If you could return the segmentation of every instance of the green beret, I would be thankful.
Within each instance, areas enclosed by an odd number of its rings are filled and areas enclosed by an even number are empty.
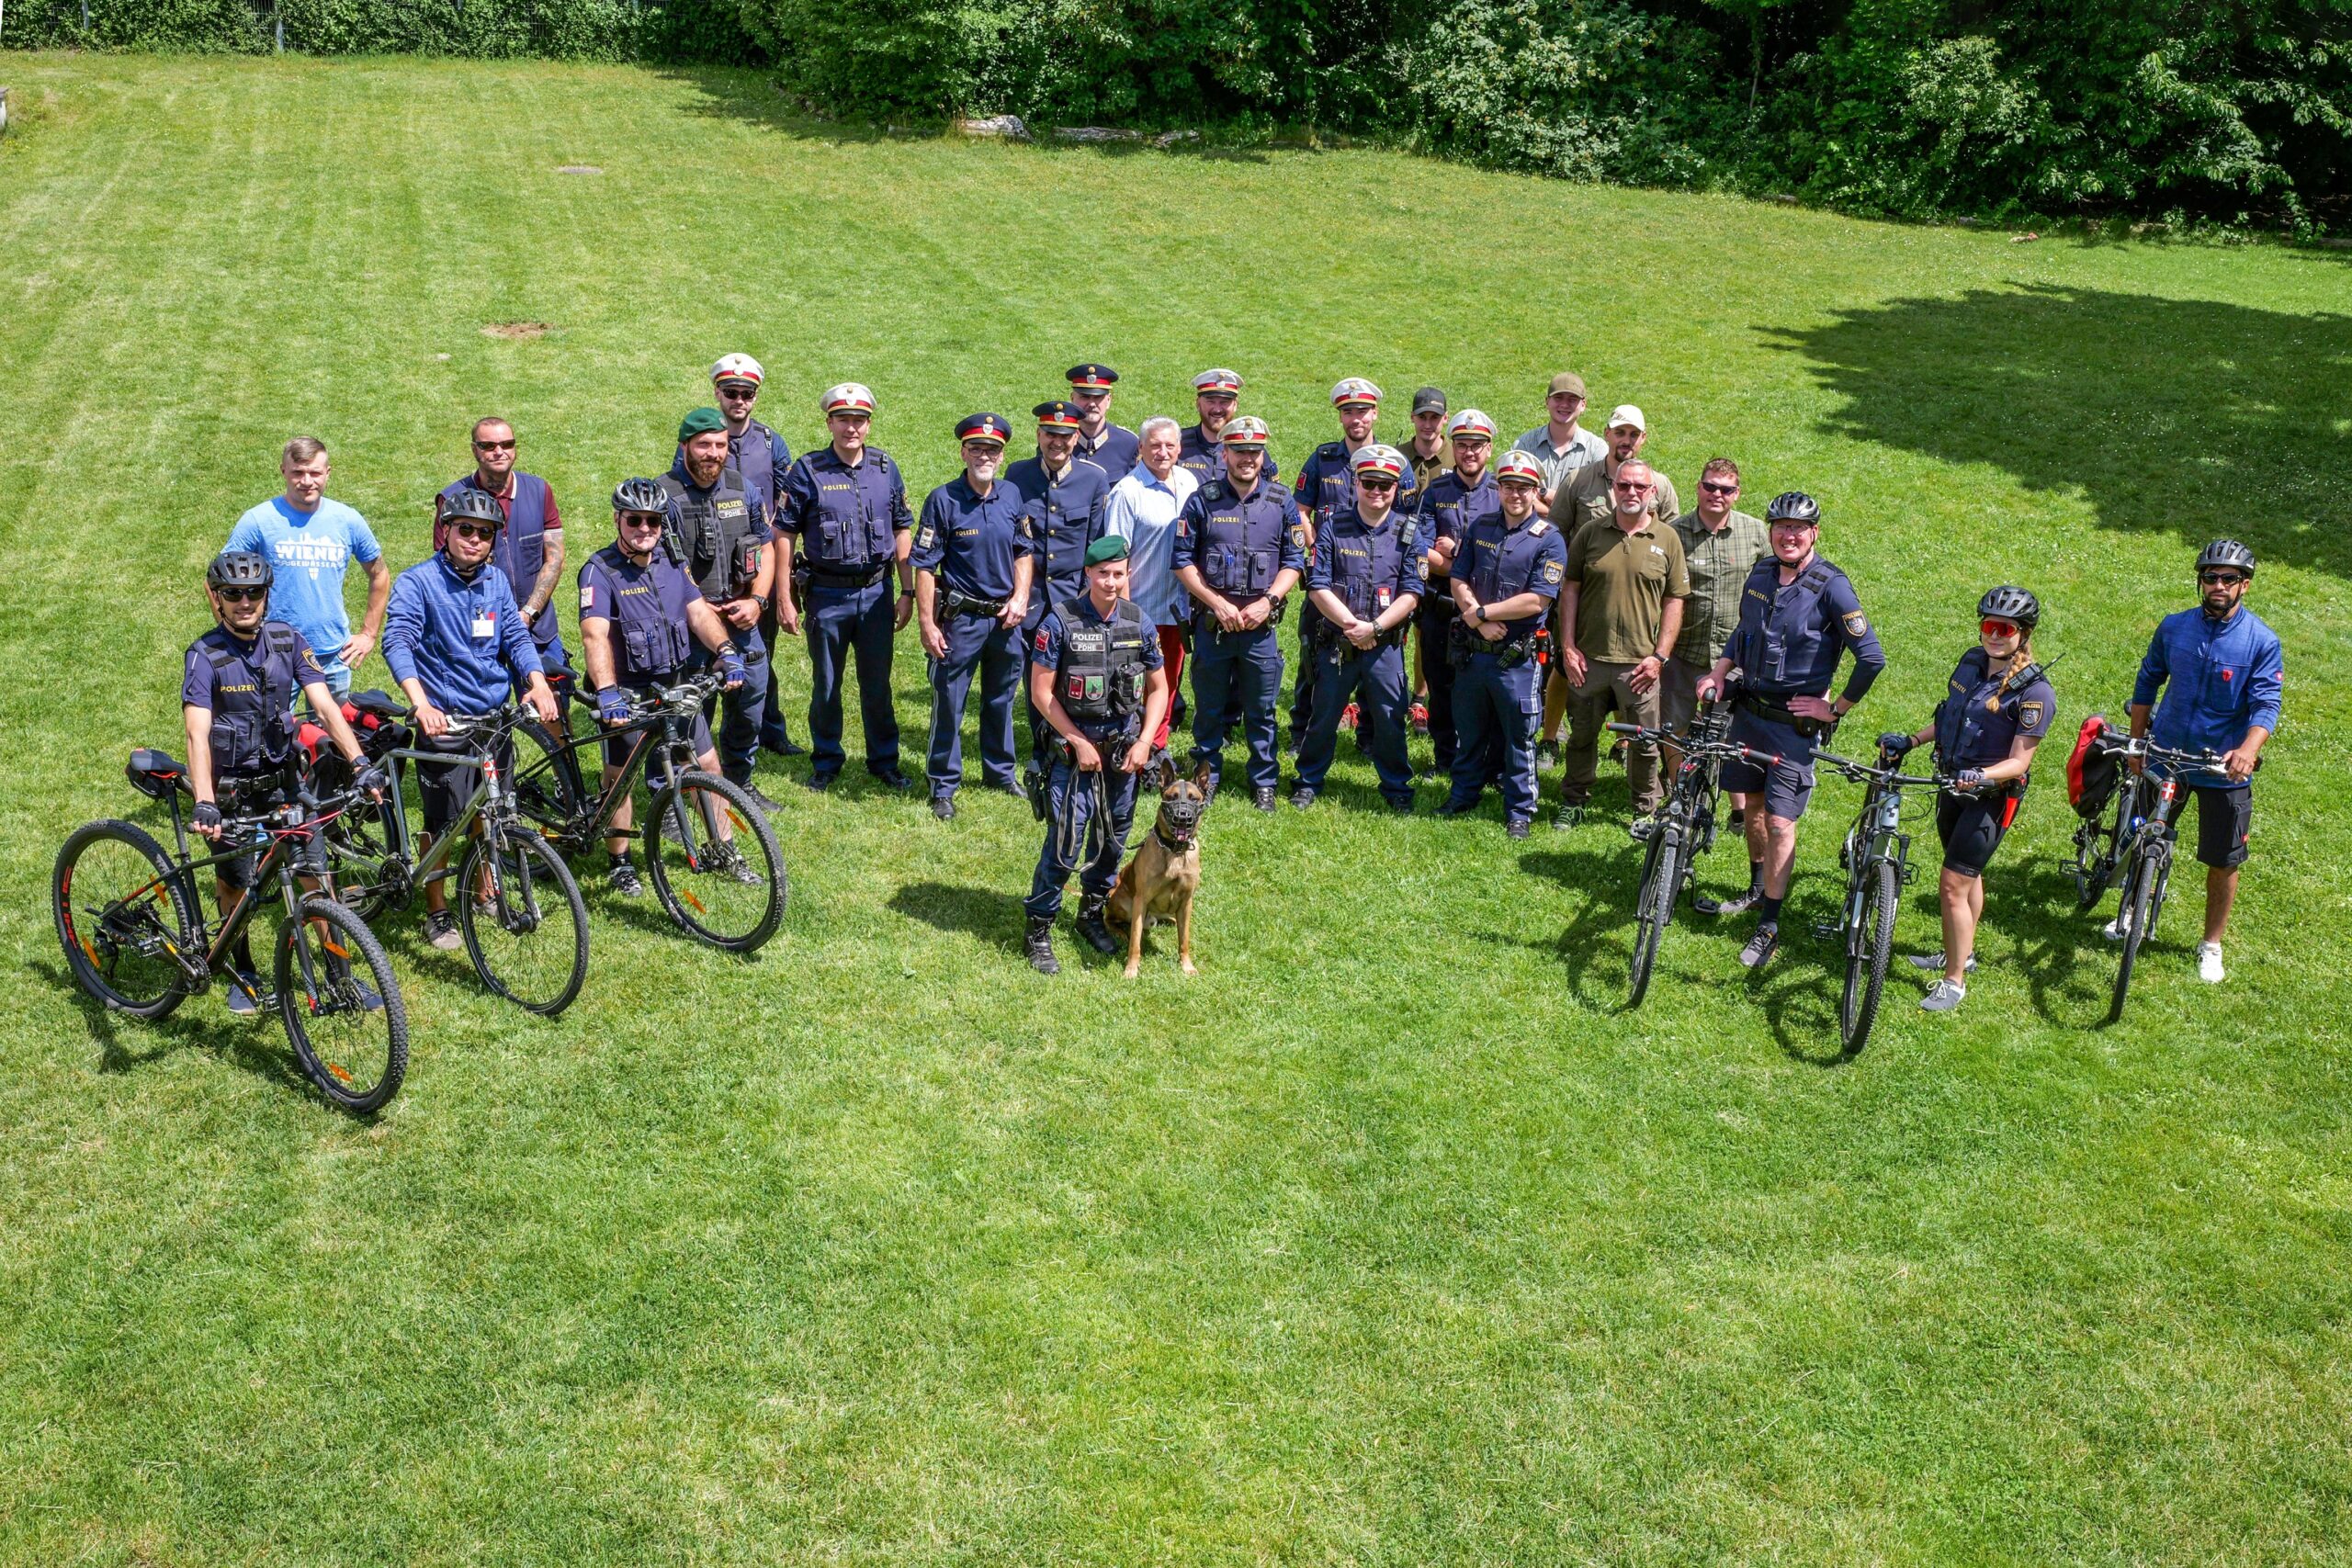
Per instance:
[[[1124,536],[1114,534],[1107,534],[1089,543],[1084,555],[1084,567],[1091,568],[1109,562],[1126,560],[1129,555],[1128,543]]]
[[[677,439],[682,444],[701,434],[726,431],[726,423],[721,414],[715,408],[704,407],[692,411],[681,422]]]

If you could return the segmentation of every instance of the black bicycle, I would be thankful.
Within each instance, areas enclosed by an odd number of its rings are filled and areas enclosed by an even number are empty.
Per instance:
[[[1840,1040],[1849,1055],[1862,1049],[1876,1016],[1892,953],[1900,891],[1914,874],[1907,860],[1911,836],[1902,830],[1902,791],[1910,787],[1943,788],[1952,782],[1948,776],[1903,776],[1895,760],[1882,749],[1875,767],[1826,752],[1817,753],[1816,761],[1867,786],[1864,800],[1841,845],[1840,863],[1848,876],[1840,920],[1816,929],[1825,939],[1842,940],[1847,962],[1839,1010]]]
[[[606,836],[614,813],[631,796],[641,772],[653,798],[645,826],[630,831],[645,842],[647,870],[662,908],[691,936],[726,951],[748,954],[763,945],[780,926],[787,897],[786,874],[772,826],[738,784],[697,768],[692,725],[706,701],[724,687],[720,674],[708,671],[638,698],[626,723],[577,737],[525,725],[523,732],[540,754],[518,761],[514,780],[514,797],[520,813],[569,857],[583,855]],[[616,736],[631,741],[626,759],[611,784],[591,795],[577,754]]]
[[[577,998],[587,974],[589,942],[586,906],[572,873],[536,828],[524,820],[499,758],[523,723],[537,724],[526,710],[509,705],[489,716],[451,716],[443,739],[464,745],[464,752],[430,751],[406,744],[406,728],[393,732],[394,744],[369,749],[371,758],[390,771],[396,784],[374,813],[345,812],[327,830],[327,852],[339,897],[368,919],[408,903],[419,890],[435,882],[455,881],[457,919],[466,951],[479,976],[493,992],[538,1015],[557,1017]],[[449,829],[419,855],[398,781],[408,765],[475,768],[477,786]]]
[[[2175,848],[2175,822],[2183,799],[2182,774],[2222,773],[2224,757],[2217,751],[2177,750],[2107,730],[2093,744],[2127,768],[2114,791],[2111,809],[2081,823],[2076,829],[2074,872],[2081,909],[2092,908],[2120,872],[2121,877],[2117,924],[2122,942],[2108,1021],[2110,1024],[2122,1017],[2138,955],[2160,918],[2166,897]],[[2132,761],[2143,764],[2136,773],[2128,768]]]
[[[193,858],[179,801],[187,770],[163,752],[134,751],[127,775],[141,793],[170,804],[176,849],[168,854],[144,829],[119,818],[96,820],[72,833],[57,855],[52,880],[52,908],[59,939],[77,984],[105,1006],[149,1022],[164,1019],[218,974],[263,1009],[276,1009],[305,1074],[332,1102],[354,1113],[373,1113],[390,1100],[402,1084],[408,1052],[407,1022],[398,982],[385,951],[357,913],[323,891],[304,888],[324,878],[323,828],[359,802],[354,792],[315,797],[297,783],[287,791],[292,799],[258,814],[224,818],[218,852]],[[274,882],[283,911],[274,942],[274,988],[266,991],[236,972],[230,957]],[[252,883],[214,928],[205,920],[198,874],[249,853],[259,856]]]
[[[1682,893],[1693,882],[1695,857],[1710,852],[1715,837],[1720,767],[1726,761],[1748,760],[1768,765],[1779,759],[1727,739],[1731,715],[1711,701],[1701,705],[1686,733],[1611,722],[1607,728],[1634,742],[1655,744],[1679,751],[1680,758],[1666,801],[1656,817],[1644,856],[1637,897],[1635,933],[1629,974],[1628,1010],[1641,1006],[1652,975],[1658,944]]]

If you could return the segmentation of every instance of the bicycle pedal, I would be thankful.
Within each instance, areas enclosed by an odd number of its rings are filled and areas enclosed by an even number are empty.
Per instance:
[[[1837,940],[1840,934],[1841,929],[1838,923],[1827,921],[1815,921],[1811,928],[1814,938],[1818,941],[1827,942]]]

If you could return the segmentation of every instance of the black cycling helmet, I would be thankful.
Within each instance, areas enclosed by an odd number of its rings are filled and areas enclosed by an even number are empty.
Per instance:
[[[232,587],[257,587],[266,591],[273,586],[274,571],[269,560],[264,555],[248,551],[229,551],[218,555],[210,563],[206,573],[208,587],[215,590]]]
[[[501,527],[506,525],[506,516],[498,501],[485,491],[468,486],[444,502],[440,521],[446,525],[461,519],[486,522]]]
[[[1820,509],[1815,499],[1805,492],[1793,491],[1777,495],[1769,504],[1767,511],[1767,522],[1791,521],[1817,526],[1820,520]]]
[[[657,480],[644,478],[633,478],[619,483],[613,493],[613,506],[616,513],[624,512],[666,513],[668,510],[668,493]]]
[[[2011,621],[2029,631],[2038,625],[2041,611],[2038,600],[2032,592],[2020,587],[2004,585],[1991,590],[1981,598],[1977,609],[1979,619],[1991,618]]]
[[[2238,569],[2250,578],[2256,572],[2256,558],[2250,547],[2235,539],[2215,539],[2204,547],[2198,557],[2197,570],[2200,574],[2209,568],[2224,567]]]

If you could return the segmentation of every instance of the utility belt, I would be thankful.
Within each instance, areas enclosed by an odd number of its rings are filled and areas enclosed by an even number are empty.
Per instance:
[[[1140,714],[1128,716],[1117,729],[1099,735],[1088,733],[1087,738],[1099,752],[1105,754],[1106,766],[1109,765],[1108,748],[1131,745],[1140,735]],[[1052,761],[1075,765],[1077,753],[1069,738],[1049,728],[1045,737],[1047,755]]]
[[[941,602],[945,614],[952,616],[969,616],[977,618],[992,618],[1001,616],[1006,605],[1005,599],[983,599],[966,594],[952,586],[945,586]]]
[[[1836,721],[1826,721],[1796,714],[1787,707],[1744,692],[1734,696],[1734,705],[1760,718],[1787,726],[1807,739],[1823,739],[1833,734],[1837,727]]]
[[[1267,620],[1260,629],[1279,626],[1286,614],[1289,598],[1272,599],[1261,592],[1235,602],[1237,608],[1245,609],[1263,599],[1271,605]],[[1193,617],[1203,629],[1213,634],[1220,632],[1215,615],[1205,606],[1195,604]]]
[[[1340,627],[1327,617],[1318,615],[1315,620],[1303,623],[1303,634],[1309,650],[1329,649],[1339,659],[1363,650],[1348,639]],[[1406,640],[1410,624],[1409,619],[1377,632],[1374,649],[1398,647]]]
[[[808,577],[814,585],[836,589],[866,587],[878,581],[887,570],[888,563],[876,563],[871,566],[852,568],[833,568],[813,565],[808,568]]]
[[[1464,667],[1475,655],[1484,653],[1495,659],[1501,669],[1510,670],[1522,666],[1534,659],[1533,637],[1490,642],[1481,637],[1458,615],[1447,627],[1449,662],[1457,669]]]

